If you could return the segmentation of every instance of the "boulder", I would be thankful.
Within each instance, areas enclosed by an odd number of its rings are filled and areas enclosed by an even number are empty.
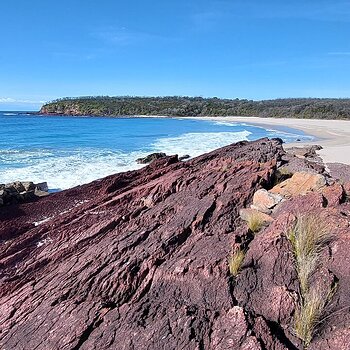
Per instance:
[[[340,181],[341,183],[345,183],[350,181],[350,165],[338,163],[327,163],[327,167],[329,172],[332,177],[333,178]]]
[[[9,192],[18,192],[18,193],[26,191],[26,190],[24,186],[21,181],[15,181],[17,182],[10,183],[5,185],[5,188],[9,190],[11,191]]]
[[[35,188],[34,195],[38,197],[41,197],[48,196],[50,193],[46,191],[43,191],[37,188]]]
[[[36,184],[35,186],[33,182],[22,182],[22,186],[24,187],[24,191],[28,192],[29,191],[34,191]]]
[[[48,186],[47,182],[44,182],[40,183],[35,184],[35,186],[34,186],[36,190],[39,190],[44,192],[48,192],[49,188],[48,190]]]
[[[190,155],[185,155],[181,156],[178,158],[180,162],[181,161],[191,158],[190,157]]]
[[[154,153],[150,154],[145,157],[141,158],[139,158],[135,161],[139,164],[147,164],[157,159],[163,158],[167,156],[165,153],[159,152],[158,153]]]
[[[273,194],[277,194],[287,198],[300,195],[305,195],[310,192],[318,191],[326,186],[327,182],[325,176],[320,174],[315,174],[303,172],[294,173],[292,177],[273,187],[269,192]]]
[[[21,202],[26,202],[34,200],[38,197],[48,196],[48,187],[46,182],[38,184],[34,184],[33,182],[23,182],[17,181],[4,185],[0,185],[0,190],[1,206],[5,205],[23,203]]]
[[[253,203],[251,206],[252,209],[255,209],[261,211],[261,212],[269,214],[273,208],[283,200],[283,196],[279,194],[271,193],[264,189],[261,189],[256,192],[255,193],[253,197]]]

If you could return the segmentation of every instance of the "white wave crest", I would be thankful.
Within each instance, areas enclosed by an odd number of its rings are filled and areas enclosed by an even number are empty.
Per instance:
[[[138,158],[143,157],[152,152],[164,152],[169,155],[177,154],[180,155],[190,154],[191,158],[224,146],[242,140],[246,140],[251,133],[247,131],[239,132],[197,133],[187,133],[178,137],[166,138],[160,138],[155,143],[143,150],[129,152],[115,151],[107,149],[84,149],[71,151],[63,150],[31,150],[23,151],[15,150],[3,151],[0,155],[0,161],[4,166],[0,174],[0,183],[8,183],[14,181],[20,181],[47,182],[51,190],[56,189],[65,189],[86,183],[116,173],[140,168],[143,167],[134,161]]]
[[[26,157],[26,152],[21,152],[18,158],[13,157],[9,164],[17,163],[17,167],[9,166],[2,170],[0,176],[0,183],[8,183],[14,181],[32,181],[36,183],[47,181],[50,189],[65,189],[86,183],[119,172],[137,169],[142,167],[135,162],[137,158],[142,157],[148,154],[147,152],[132,152],[128,153],[106,150],[82,150],[71,153],[59,152],[55,156],[43,157],[41,156],[47,152],[38,153],[35,158],[31,151]]]
[[[192,157],[198,156],[202,154],[239,141],[246,140],[251,133],[248,131],[244,130],[239,132],[225,132],[203,133],[189,133],[176,137],[158,139],[153,145],[154,151],[164,152],[167,154],[177,154],[180,156],[188,154]]]

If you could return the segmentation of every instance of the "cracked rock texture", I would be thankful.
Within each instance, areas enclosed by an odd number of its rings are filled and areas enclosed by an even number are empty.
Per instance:
[[[247,349],[302,349],[301,343],[293,334],[293,317],[298,296],[298,283],[289,243],[285,237],[286,226],[304,203],[313,202],[306,208],[318,211],[333,223],[336,237],[325,254],[323,269],[315,278],[324,278],[324,274],[340,279],[339,288],[332,306],[336,312],[328,319],[311,345],[311,349],[346,349],[350,348],[348,304],[349,292],[349,206],[345,201],[341,185],[328,186],[324,193],[313,193],[283,202],[274,215],[274,222],[252,240],[245,224],[239,217],[239,210],[249,206],[257,189],[272,188],[276,169],[284,154],[280,140],[262,139],[254,142],[242,142],[228,146],[186,162],[179,162],[176,156],[163,158],[140,170],[119,174],[43,198],[36,202],[1,208],[0,214],[0,350],[23,349],[126,349]],[[250,242],[241,272],[235,280],[229,274],[227,259],[234,246]]]

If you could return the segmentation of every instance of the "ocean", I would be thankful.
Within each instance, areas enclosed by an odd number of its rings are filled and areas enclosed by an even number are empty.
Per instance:
[[[0,184],[19,181],[47,182],[51,191],[55,191],[69,188],[92,181],[111,174],[124,171],[138,169],[141,165],[136,164],[135,160],[153,152],[164,152],[168,154],[188,155],[194,157],[223,146],[242,140],[253,140],[263,137],[280,137],[286,142],[292,142],[298,140],[312,140],[313,138],[298,130],[290,129],[271,130],[260,127],[240,123],[174,118],[121,118],[48,116],[34,115],[21,112],[0,112],[0,127],[2,134],[0,141]]]

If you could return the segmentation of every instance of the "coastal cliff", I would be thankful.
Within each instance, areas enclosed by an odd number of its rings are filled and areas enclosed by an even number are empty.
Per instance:
[[[286,154],[279,139],[263,139],[253,142],[240,142],[181,163],[176,156],[164,157],[139,170],[113,175],[91,183],[45,197],[35,202],[0,208],[0,349],[8,349],[226,349],[335,349],[344,350],[350,348],[349,281],[350,221],[349,183],[337,181],[327,174],[322,164],[308,160],[304,153]],[[306,233],[327,232],[322,240],[316,240],[317,254],[313,257],[316,264],[303,285],[299,250],[294,249],[305,222],[309,223]],[[321,293],[329,290],[312,329],[304,331],[297,326],[311,326],[307,317],[301,320],[299,316],[304,315],[311,290]]]
[[[161,116],[178,116],[183,117],[190,116],[194,117],[199,116],[245,116],[268,117],[304,118],[321,119],[350,119],[350,99],[314,99],[310,98],[290,99],[283,99],[256,101],[241,99],[228,99],[193,97],[181,97],[177,96],[163,97],[118,97],[99,96],[95,97],[62,98],[45,104],[41,109],[39,113],[47,115],[65,115],[80,116],[84,115],[93,116],[136,116],[140,115]]]

